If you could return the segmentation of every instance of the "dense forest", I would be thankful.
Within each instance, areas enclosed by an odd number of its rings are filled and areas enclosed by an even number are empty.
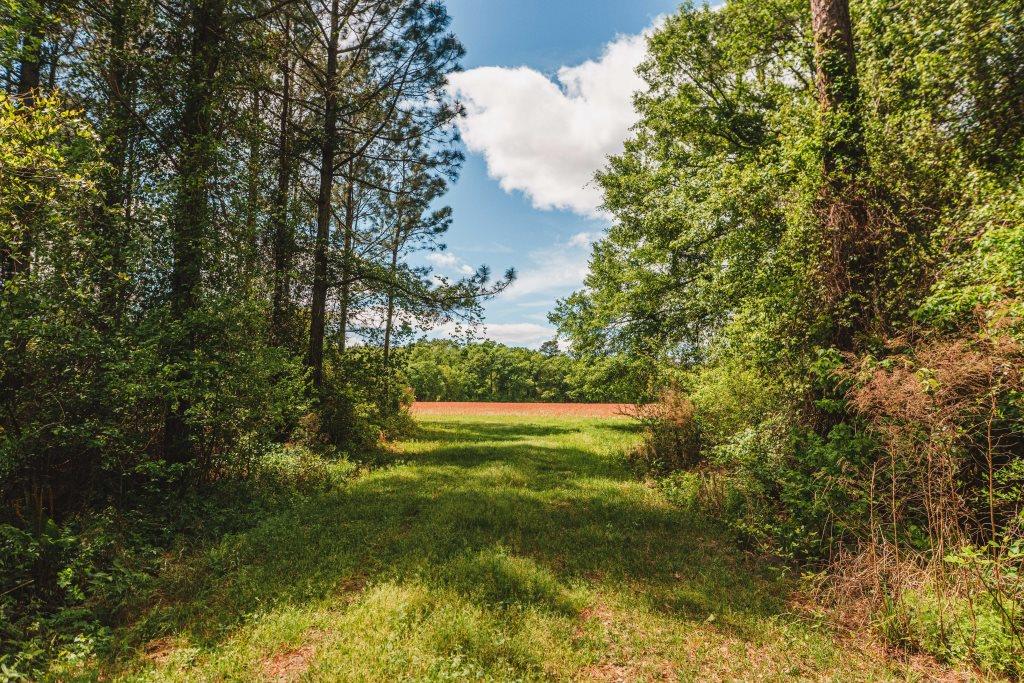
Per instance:
[[[155,509],[211,483],[248,475],[298,429],[315,442],[346,448],[375,444],[383,428],[400,419],[405,394],[390,350],[415,327],[478,321],[481,301],[505,288],[513,274],[493,281],[486,267],[455,281],[409,263],[413,253],[441,249],[452,213],[438,202],[462,163],[453,123],[461,108],[447,97],[444,85],[463,55],[443,3],[429,0],[197,0],[164,3],[151,0],[11,0],[0,3],[0,344],[0,538],[0,658],[28,642],[57,642],[39,633],[37,614],[60,615],[63,606],[93,601],[102,579],[72,568],[96,566],[125,539],[104,536],[83,549],[81,514],[93,510]]]
[[[413,317],[419,324],[477,317],[481,298],[501,290],[507,280],[490,283],[487,268],[456,282],[407,265],[410,252],[438,249],[452,216],[435,204],[461,165],[452,122],[460,110],[443,94],[447,74],[457,67],[463,48],[449,32],[444,6],[436,2],[258,2],[218,0],[167,5],[152,2],[76,3],[29,0],[5,5],[3,145],[4,182],[2,243],[4,380],[3,440],[8,454],[5,498],[23,498],[23,513],[55,517],[116,480],[121,491],[137,466],[157,456],[201,478],[234,461],[236,442],[255,443],[289,428],[307,404],[342,434],[354,404],[366,399],[388,412],[389,351]],[[362,354],[352,367],[344,366],[347,343],[354,330],[377,338],[380,354]]]
[[[646,403],[656,398],[660,376],[654,363],[632,355],[620,354],[580,357],[561,351],[556,341],[545,342],[539,350],[509,346],[491,341],[462,344],[447,340],[419,341],[401,349],[403,374],[417,401]]]
[[[1017,0],[953,2],[938,0],[731,0],[718,9],[685,6],[650,39],[650,57],[640,70],[649,88],[635,99],[641,120],[626,148],[598,177],[615,224],[595,246],[585,289],[561,302],[553,319],[577,352],[647,353],[682,371],[674,391],[653,414],[654,437],[635,458],[659,472],[684,470],[673,479],[728,522],[752,546],[819,567],[820,590],[879,627],[893,641],[1018,677],[1024,657],[1024,424],[1022,420],[1024,275],[1024,6]]]
[[[0,547],[0,678],[33,679],[115,652],[112,629],[131,620],[139,595],[154,594],[154,576],[203,538],[231,538],[284,496],[330,487],[341,462],[353,472],[374,467],[388,437],[410,432],[410,400],[641,402],[645,441],[627,456],[639,477],[713,521],[745,548],[805,577],[805,589],[849,627],[879,633],[892,645],[1010,678],[1024,676],[1024,19],[1021,0],[730,0],[712,9],[689,1],[651,33],[632,137],[597,177],[612,225],[593,248],[587,281],[551,313],[560,339],[534,352],[493,343],[411,342],[423,329],[479,324],[484,302],[510,286],[514,270],[495,278],[485,265],[456,280],[432,271],[418,255],[441,250],[453,217],[443,198],[463,163],[456,125],[462,110],[445,87],[464,53],[440,0],[0,0]]]

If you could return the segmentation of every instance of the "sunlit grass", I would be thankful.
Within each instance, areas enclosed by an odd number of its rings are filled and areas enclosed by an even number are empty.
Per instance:
[[[671,506],[659,491],[628,474],[620,455],[638,436],[629,421],[621,419],[458,417],[425,418],[418,436],[397,446],[400,463],[356,478],[343,488],[305,501],[170,567],[158,600],[120,637],[124,649],[103,675],[124,680],[439,680],[852,680],[887,679],[894,674],[867,653],[840,649],[827,629],[793,614],[787,605],[788,584],[762,563],[740,554],[697,514]]]

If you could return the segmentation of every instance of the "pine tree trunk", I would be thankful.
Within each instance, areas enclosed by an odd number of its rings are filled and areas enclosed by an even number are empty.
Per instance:
[[[385,366],[389,365],[390,361],[391,339],[393,331],[393,323],[395,303],[395,287],[394,282],[397,277],[397,271],[398,253],[400,246],[400,240],[396,234],[396,239],[392,247],[390,269],[390,275],[392,282],[388,287],[387,298],[387,314],[384,340],[383,357]]]
[[[293,235],[289,219],[289,207],[291,192],[292,164],[291,137],[291,106],[292,74],[290,54],[291,46],[291,27],[290,18],[285,19],[285,48],[281,66],[282,70],[282,99],[279,123],[279,149],[277,185],[272,216],[273,226],[273,295],[271,321],[272,334],[276,344],[284,344],[287,336],[287,309],[290,299],[290,281],[291,257],[293,249]]]
[[[263,104],[262,91],[257,87],[251,94],[249,125],[251,129],[247,131],[249,136],[249,146],[246,173],[247,177],[245,222],[244,251],[241,261],[241,271],[247,285],[251,284],[255,274],[255,266],[258,261],[259,245],[258,218],[260,214],[260,195],[261,145],[259,119]]]
[[[353,270],[354,228],[355,216],[354,175],[354,162],[350,160],[348,167],[348,173],[349,177],[346,189],[344,235],[341,285],[340,298],[340,331],[339,350],[344,353],[347,346],[347,330]]]
[[[41,65],[42,47],[45,37],[44,17],[36,16],[30,30],[24,40],[21,59],[19,66],[19,75],[17,92],[26,108],[34,105],[39,94],[41,83]]]
[[[334,167],[337,145],[338,93],[337,79],[340,24],[339,0],[332,0],[325,80],[325,108],[323,137],[321,143],[319,189],[317,203],[317,230],[314,248],[314,267],[309,347],[306,364],[312,369],[312,380],[315,388],[320,389],[323,384],[323,356],[327,290],[327,262],[331,217],[331,203],[334,180]]]
[[[128,265],[124,246],[130,241],[125,232],[129,225],[126,216],[132,190],[129,179],[129,168],[133,133],[133,115],[136,81],[130,71],[126,56],[129,48],[129,16],[134,0],[116,0],[112,5],[110,17],[110,52],[104,74],[108,110],[103,125],[104,155],[106,169],[100,180],[104,199],[104,209],[98,223],[109,257],[109,266],[104,270],[100,286],[103,312],[116,326],[121,322],[126,305],[125,289],[122,276]]]

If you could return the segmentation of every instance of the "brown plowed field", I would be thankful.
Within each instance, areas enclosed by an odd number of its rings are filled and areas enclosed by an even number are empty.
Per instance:
[[[412,414],[417,415],[498,415],[586,417],[608,417],[625,416],[632,412],[633,406],[629,404],[540,403],[502,403],[480,402],[415,402],[412,407]]]

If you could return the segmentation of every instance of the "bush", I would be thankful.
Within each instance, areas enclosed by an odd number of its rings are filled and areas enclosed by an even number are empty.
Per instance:
[[[328,458],[304,446],[290,446],[277,449],[262,459],[253,479],[253,484],[258,490],[261,496],[270,499],[295,495],[307,496],[339,488],[358,469],[355,464],[341,457]]]
[[[160,556],[148,538],[153,528],[138,515],[124,515],[109,509],[85,518],[72,520],[60,528],[51,520],[37,533],[28,533],[7,525],[0,525],[0,543],[4,559],[0,569],[0,665],[7,677],[32,679],[45,667],[60,678],[91,653],[107,646],[111,625],[123,617],[128,606],[153,585],[151,572],[157,565]]]
[[[647,430],[643,442],[627,455],[631,464],[640,471],[660,475],[697,466],[702,460],[702,444],[693,402],[679,390],[673,389],[662,393],[659,402],[638,409],[637,417]]]

